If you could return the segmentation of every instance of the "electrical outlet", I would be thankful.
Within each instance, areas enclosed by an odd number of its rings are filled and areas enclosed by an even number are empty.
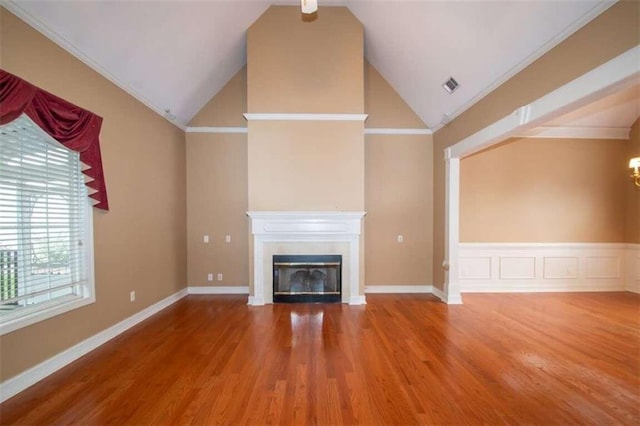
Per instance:
[[[231,237],[230,235],[226,235],[225,237],[225,241],[226,243],[230,243],[231,241]]]
[[[131,291],[130,294],[130,302],[134,302],[136,298],[136,296],[135,291]]]
[[[403,235],[398,235],[397,237],[397,241],[398,243],[402,243],[404,242],[404,238]]]
[[[211,273],[209,273],[207,277],[208,282],[209,281],[213,281],[213,274]]]
[[[222,273],[218,273],[217,275],[217,279],[218,281],[222,281],[223,279],[223,275]]]
[[[204,243],[209,243],[209,235],[204,235],[203,240]]]

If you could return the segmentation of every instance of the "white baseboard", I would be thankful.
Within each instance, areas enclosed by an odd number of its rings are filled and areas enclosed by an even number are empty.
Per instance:
[[[446,296],[443,290],[440,289],[435,286],[432,286],[432,294],[433,294],[441,300],[442,302],[447,303]]]
[[[263,306],[266,304],[265,303],[264,299],[249,295],[247,304],[251,306]]]
[[[350,296],[348,305],[365,305],[366,303],[366,296],[362,295],[363,296]]]
[[[232,294],[249,295],[249,286],[188,286],[188,294]]]
[[[460,243],[459,248],[458,276],[461,292],[551,292],[592,291],[625,291],[628,287],[627,253],[629,249],[627,244],[607,243]]]
[[[189,294],[186,288],[152,305],[116,324],[98,333],[20,374],[5,381],[0,384],[0,403],[3,402],[93,350],[146,319]]]
[[[578,285],[568,282],[559,282],[552,285],[546,286],[539,283],[533,283],[527,286],[517,282],[506,282],[499,285],[493,285],[490,283],[484,283],[476,287],[472,287],[461,290],[465,293],[539,293],[546,292],[550,293],[571,292],[615,292],[626,291],[625,286],[614,286],[608,283],[596,283],[585,285]]]
[[[462,299],[459,297],[449,300],[443,291],[434,286],[430,285],[404,286],[399,286],[390,285],[386,286],[365,286],[365,294],[383,293],[387,293],[389,294],[394,293],[398,294],[403,293],[427,293],[432,294],[445,303],[450,304],[462,304]]]
[[[385,285],[383,286],[365,286],[365,293],[432,293],[432,285]]]

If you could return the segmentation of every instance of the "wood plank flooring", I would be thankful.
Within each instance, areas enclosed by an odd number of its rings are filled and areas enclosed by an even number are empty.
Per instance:
[[[640,296],[629,293],[574,293],[570,294],[506,294],[464,295],[465,305],[446,306],[430,295],[367,295],[367,306],[282,304],[259,307],[246,306],[246,296],[189,296],[29,389],[0,405],[0,424],[71,424],[94,425],[192,424],[205,425],[340,424],[467,424],[599,424],[640,424]]]

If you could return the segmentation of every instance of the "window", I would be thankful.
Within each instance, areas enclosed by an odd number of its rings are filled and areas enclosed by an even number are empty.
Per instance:
[[[79,154],[64,147],[43,131],[26,116],[22,115],[12,122],[0,127],[0,335],[75,308],[94,302],[92,215]]]

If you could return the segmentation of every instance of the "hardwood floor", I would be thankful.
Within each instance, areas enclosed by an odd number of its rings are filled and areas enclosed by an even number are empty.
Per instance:
[[[262,307],[246,306],[246,296],[189,296],[0,406],[0,424],[81,424],[85,425],[172,424],[324,424],[329,425],[352,424],[623,424],[640,424],[640,296],[629,293],[575,293],[571,294],[516,294],[466,295],[462,306],[446,306],[430,295],[367,295],[367,306],[278,304]]]

